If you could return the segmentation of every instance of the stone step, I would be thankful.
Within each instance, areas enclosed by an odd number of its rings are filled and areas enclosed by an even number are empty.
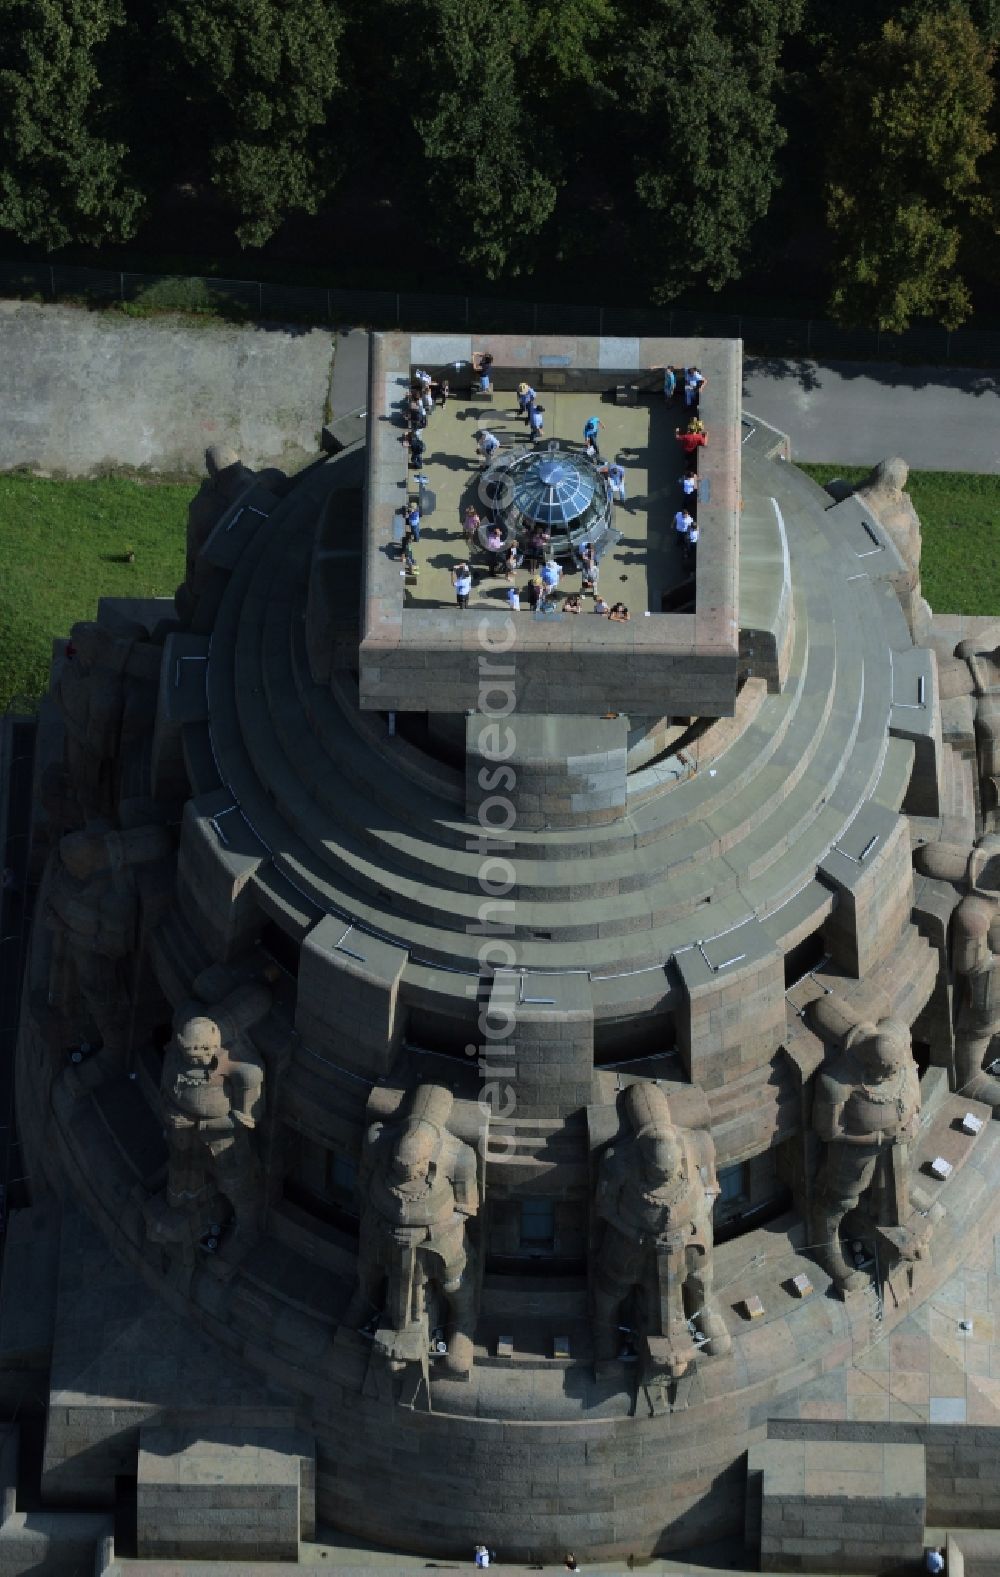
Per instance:
[[[543,862],[515,861],[518,877],[518,893],[523,898],[533,897],[538,892],[555,901],[593,897],[603,898],[649,885],[669,872],[672,884],[672,900],[676,913],[685,903],[685,895],[677,890],[678,872],[674,865],[675,856],[672,851],[655,851],[652,858],[648,849],[640,860],[630,860],[627,856],[605,862],[591,862],[584,872],[567,872],[570,881],[559,881],[559,872]],[[393,854],[436,882],[441,882],[440,851],[405,833],[400,836],[400,844],[409,836],[410,848],[394,846]],[[455,864],[466,866],[466,883],[473,890],[478,887],[479,857],[469,856]],[[700,848],[689,836],[685,841],[687,859],[705,855],[711,847],[711,840],[705,838]],[[798,767],[809,758],[796,742],[789,752]],[[707,876],[696,883],[693,902],[701,902],[706,892]],[[366,800],[357,802],[360,815],[370,821],[370,806]],[[462,870],[450,872],[450,879],[456,883],[462,880]],[[730,871],[716,873],[721,881],[732,880]],[[341,815],[348,807],[344,796],[340,796]],[[582,873],[590,878],[586,884],[579,883]],[[385,855],[378,869],[383,872]]]

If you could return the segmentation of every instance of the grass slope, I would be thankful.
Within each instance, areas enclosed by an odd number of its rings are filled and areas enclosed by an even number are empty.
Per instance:
[[[925,471],[911,471],[907,485],[922,526],[921,580],[923,592],[934,612],[1000,616],[1000,475]],[[799,464],[801,469],[823,485],[836,476],[855,483],[868,474],[867,468],[817,464]]]
[[[0,474],[0,709],[34,703],[47,689],[52,639],[67,634],[73,621],[95,617],[100,596],[171,596],[184,573],[186,507],[196,488],[191,484],[149,485],[119,478],[65,481],[41,479],[21,474]],[[134,563],[123,562],[128,548],[135,552]]]

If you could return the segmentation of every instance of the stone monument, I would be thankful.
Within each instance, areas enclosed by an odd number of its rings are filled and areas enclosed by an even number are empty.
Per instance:
[[[0,1308],[0,1406],[14,1428],[26,1382],[47,1409],[37,1503],[109,1517],[136,1479],[140,1551],[218,1559],[252,1545],[244,1518],[281,1501],[281,1552],[323,1525],[422,1560],[463,1558],[485,1537],[512,1561],[651,1559],[752,1525],[757,1453],[773,1428],[840,1427],[855,1395],[852,1376],[1000,1226],[1000,1127],[991,1118],[996,871],[992,744],[995,626],[964,624],[961,655],[919,594],[919,528],[898,461],[837,502],[788,462],[788,439],[741,407],[741,346],[728,341],[618,336],[372,334],[367,434],[293,476],[253,471],[220,447],[188,518],[186,577],[174,601],[106,603],[54,663],[52,699],[36,732],[30,873],[42,873],[24,974],[16,1068],[17,1125],[31,1197],[11,1224]],[[703,369],[696,494],[657,476],[681,414],[663,398],[666,365]],[[454,391],[432,414],[423,472],[408,467],[402,442],[418,370]],[[461,522],[491,509],[515,552],[499,576]],[[516,409],[523,382],[547,405],[544,463],[535,463]],[[578,440],[599,409],[602,453],[623,456],[628,504]],[[425,537],[401,559],[394,526],[415,508],[434,520]],[[551,551],[562,570],[543,598],[525,557]],[[700,539],[681,552],[672,518],[693,496]],[[501,438],[487,475],[468,462],[483,423]],[[601,580],[584,584],[575,547],[590,540]],[[477,573],[459,604],[451,571],[468,557]],[[824,1552],[833,1570],[849,1559],[847,1525]],[[466,373],[486,348],[493,358],[488,392]]]

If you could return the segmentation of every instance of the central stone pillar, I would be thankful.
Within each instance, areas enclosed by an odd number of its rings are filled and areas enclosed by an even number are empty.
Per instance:
[[[628,718],[622,714],[606,718],[564,715],[531,715],[512,711],[507,717],[471,713],[466,720],[466,807],[468,816],[516,837],[518,828],[532,830],[606,824],[623,818],[626,808]],[[496,800],[500,804],[487,806],[481,815],[484,802]]]

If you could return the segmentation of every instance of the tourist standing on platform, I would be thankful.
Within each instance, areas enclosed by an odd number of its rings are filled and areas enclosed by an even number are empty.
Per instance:
[[[704,432],[693,432],[687,431],[683,432],[679,429],[675,429],[675,436],[687,460],[692,463],[698,449],[708,445],[708,435]]]
[[[409,507],[406,516],[406,520],[407,526],[410,531],[415,542],[420,542],[420,529],[421,517],[418,505],[414,504]]]
[[[471,549],[477,539],[478,532],[481,524],[481,520],[473,505],[469,505],[466,509],[463,520],[462,529],[467,544]]]
[[[498,525],[494,524],[489,529],[486,539],[486,550],[493,555],[491,566],[491,574],[500,574],[504,568],[503,553],[505,537]]]
[[[688,408],[695,407],[707,382],[704,376],[696,366],[685,368],[684,375],[684,389],[685,403]]]
[[[626,499],[626,477],[624,469],[618,459],[602,468],[603,474],[607,477],[613,500],[617,503],[624,503]]]
[[[677,388],[677,379],[675,370],[672,365],[667,365],[663,371],[663,390],[665,401],[668,403],[672,402],[675,396]]]
[[[686,499],[692,497],[697,493],[698,483],[698,478],[696,470],[689,467],[684,473],[681,479],[682,490]]]
[[[477,440],[477,449],[484,464],[488,464],[500,446],[500,440],[490,431],[484,428],[480,433]]]
[[[686,539],[694,522],[693,517],[686,508],[682,508],[676,512],[674,519],[675,530],[678,536]]]
[[[543,435],[543,407],[533,401],[529,409],[529,426],[532,439],[537,442]]]
[[[452,574],[452,581],[455,589],[457,603],[460,608],[464,609],[468,607],[472,584],[471,570],[467,563],[463,562],[454,567]]]
[[[592,445],[595,453],[599,455],[599,433],[605,424],[596,416],[591,416],[586,420],[583,431],[583,441],[585,446]]]

